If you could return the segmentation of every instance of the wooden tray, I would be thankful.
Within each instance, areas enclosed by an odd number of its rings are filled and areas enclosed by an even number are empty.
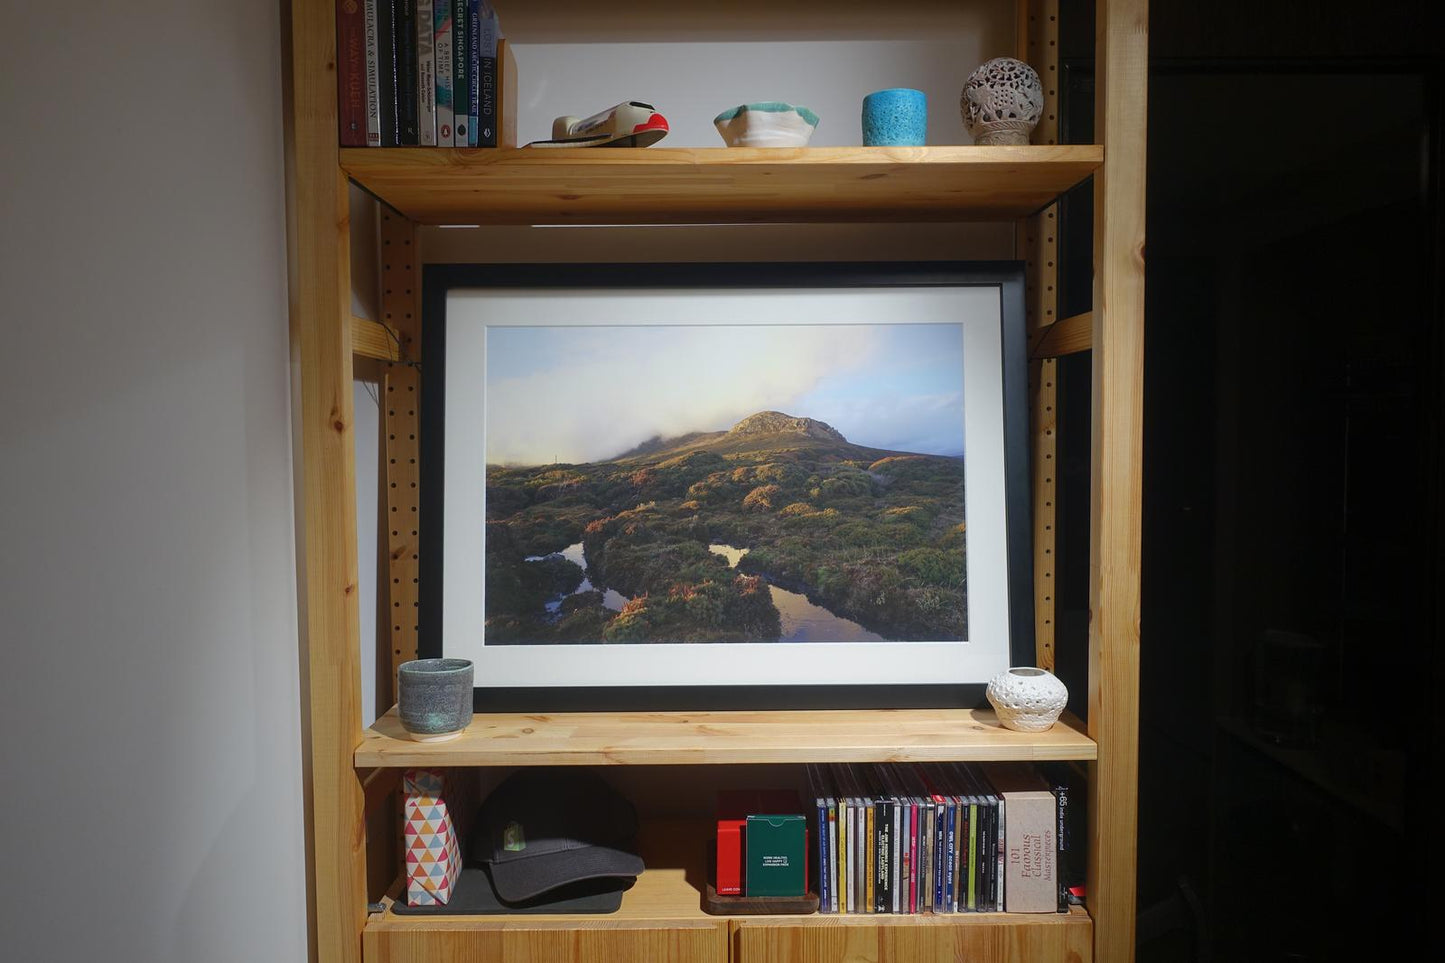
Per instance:
[[[757,897],[717,895],[713,882],[709,881],[704,892],[702,910],[713,915],[801,915],[817,913],[820,903],[818,895],[813,893],[800,897]]]

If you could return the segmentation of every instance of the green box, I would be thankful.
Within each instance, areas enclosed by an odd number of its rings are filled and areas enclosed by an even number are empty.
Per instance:
[[[800,897],[807,895],[807,876],[806,819],[802,814],[783,815],[748,815],[746,823],[746,869],[744,888],[746,896]]]

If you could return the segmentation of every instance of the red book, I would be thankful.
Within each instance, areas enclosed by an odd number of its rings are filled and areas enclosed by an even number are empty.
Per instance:
[[[363,0],[336,0],[338,105],[339,142],[341,146],[366,146],[366,77],[365,22]]]

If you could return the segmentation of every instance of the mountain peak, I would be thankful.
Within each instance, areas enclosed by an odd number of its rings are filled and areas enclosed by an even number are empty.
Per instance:
[[[785,433],[798,434],[813,438],[826,439],[846,443],[846,438],[834,428],[824,422],[804,417],[797,417],[775,411],[763,411],[744,418],[731,428],[728,435],[737,435]]]

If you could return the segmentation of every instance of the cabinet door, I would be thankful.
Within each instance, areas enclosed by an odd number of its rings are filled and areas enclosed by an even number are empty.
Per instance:
[[[641,963],[728,963],[727,922],[721,920],[622,925],[529,926],[515,923],[504,926],[433,925],[425,928],[367,929],[363,935],[363,963]]]
[[[1071,914],[1061,917],[1032,917],[1028,923],[1000,915],[956,917],[840,918],[833,920],[783,921],[743,920],[734,922],[732,963],[956,963],[961,960],[979,963],[1089,963],[1092,957],[1092,929],[1087,916]]]

